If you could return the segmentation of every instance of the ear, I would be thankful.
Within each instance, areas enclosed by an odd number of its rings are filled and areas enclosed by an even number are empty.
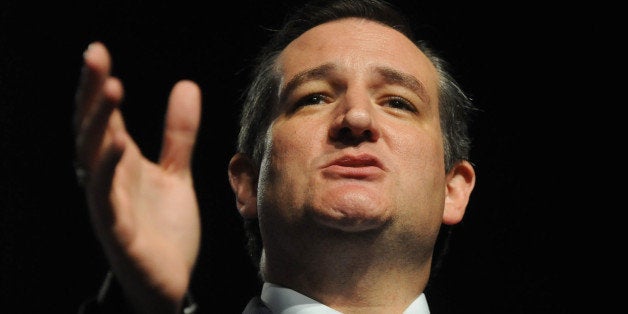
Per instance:
[[[241,153],[236,153],[231,159],[228,168],[229,181],[232,189],[236,197],[236,205],[239,212],[244,218],[257,218],[257,187],[258,171],[252,160],[247,156]]]
[[[459,223],[462,219],[464,215],[466,207],[469,201],[470,195],[474,187],[476,178],[475,172],[473,166],[467,161],[461,161],[452,168],[447,175],[447,183],[445,205],[443,216],[443,223],[447,225],[453,225]]]

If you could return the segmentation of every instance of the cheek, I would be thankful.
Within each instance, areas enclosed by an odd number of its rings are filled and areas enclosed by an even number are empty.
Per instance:
[[[282,166],[290,165],[301,168],[308,166],[312,160],[327,142],[327,122],[313,115],[308,116],[294,117],[289,119],[283,118],[279,118],[273,125],[271,137],[272,141],[271,155],[275,164]]]
[[[404,192],[398,194],[408,206],[426,210],[426,214],[438,216],[444,205],[445,185],[444,150],[443,152],[442,138],[434,132],[427,132],[408,129],[396,132],[391,136],[395,139],[390,141],[391,145],[392,155],[395,160],[396,170],[399,174],[397,188]]]
[[[285,171],[287,167],[306,167],[308,160],[313,154],[313,150],[321,143],[316,136],[317,132],[313,129],[304,125],[298,126],[293,123],[279,123],[273,130],[270,154],[274,165],[281,168],[281,171]]]
[[[435,171],[444,175],[444,154],[443,139],[436,130],[409,127],[402,128],[393,129],[392,132],[387,132],[388,136],[388,142],[394,158],[397,158],[398,163],[407,169],[416,169],[417,171],[428,170],[428,176]]]
[[[318,148],[326,140],[318,138],[321,133],[316,131],[313,127],[309,127],[304,123],[291,123],[280,120],[273,124],[272,131],[268,135],[271,140],[267,143],[260,173],[260,188],[265,188],[267,193],[271,193],[276,196],[281,194],[283,199],[288,195],[296,195],[298,187],[307,186],[307,182],[299,182],[308,179],[308,169],[310,169]]]

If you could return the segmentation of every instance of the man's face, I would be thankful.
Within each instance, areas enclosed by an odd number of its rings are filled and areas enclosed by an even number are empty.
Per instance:
[[[433,240],[442,222],[446,187],[443,142],[439,119],[436,70],[422,52],[401,33],[375,22],[357,19],[345,19],[323,24],[308,31],[288,45],[279,60],[282,82],[280,88],[280,114],[271,127],[259,177],[258,208],[263,233],[276,236],[289,226],[312,225],[353,233],[384,228]]]

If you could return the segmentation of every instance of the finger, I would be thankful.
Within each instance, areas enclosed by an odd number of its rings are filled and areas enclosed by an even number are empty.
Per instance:
[[[197,84],[188,80],[183,80],[176,83],[171,92],[168,105],[165,122],[165,127],[160,162],[161,166],[166,170],[176,172],[181,171],[189,173],[192,155],[200,122],[201,106],[201,91]]]
[[[106,230],[116,221],[113,209],[109,207],[103,208],[103,206],[109,206],[111,203],[110,197],[113,179],[115,174],[115,170],[121,159],[124,153],[126,142],[122,133],[112,134],[111,145],[102,151],[102,158],[98,168],[94,169],[93,178],[88,182],[91,186],[88,190],[89,200],[92,202],[91,207],[95,225],[99,228],[105,228],[100,230],[99,234],[107,234]]]
[[[102,151],[107,149],[112,142],[112,137],[114,133],[121,132],[126,132],[121,114],[112,115],[113,111],[119,106],[123,93],[123,88],[121,82],[114,78],[108,78],[104,85],[102,99],[98,105],[93,108],[89,116],[84,119],[85,120],[77,137],[78,160],[86,167],[91,169],[92,163],[97,163]]]
[[[102,96],[102,89],[106,80],[109,75],[111,66],[111,62],[109,54],[107,50],[103,44],[99,42],[93,42],[88,47],[83,54],[83,59],[84,63],[81,72],[78,89],[75,95],[75,110],[74,123],[75,131],[79,132],[85,116],[90,111],[93,106],[97,104]]]
[[[109,132],[125,131],[120,116],[112,117],[111,113],[118,107],[123,96],[123,88],[121,82],[116,78],[109,76],[110,63],[109,56],[104,46],[98,42],[90,45],[85,54],[85,63],[83,75],[77,95],[77,110],[75,118],[77,126],[76,145],[77,162],[84,171],[90,172],[94,164],[98,164],[99,156],[110,144],[111,140],[106,138],[106,128],[113,128]]]

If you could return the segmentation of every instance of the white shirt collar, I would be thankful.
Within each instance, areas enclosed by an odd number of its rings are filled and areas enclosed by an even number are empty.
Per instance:
[[[270,283],[264,283],[261,294],[262,301],[271,309],[272,313],[283,314],[342,314],[342,313],[329,307],[294,290]],[[430,312],[425,295],[421,293],[402,314],[429,314]]]

